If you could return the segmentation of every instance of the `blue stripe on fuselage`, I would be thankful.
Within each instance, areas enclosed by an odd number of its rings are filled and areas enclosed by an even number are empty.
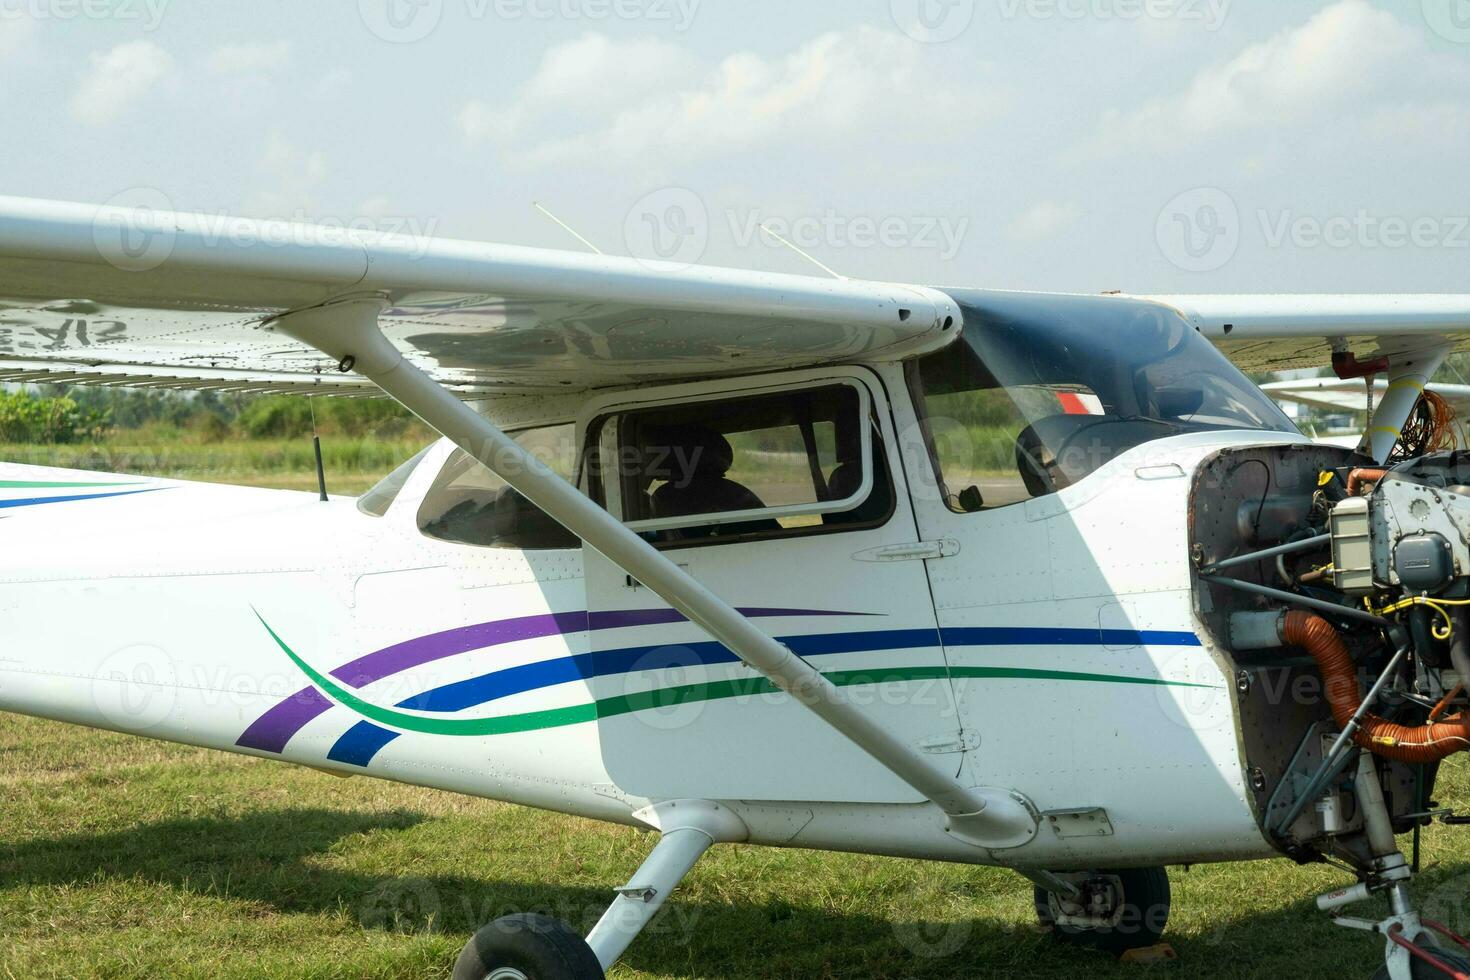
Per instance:
[[[977,628],[947,628],[942,631],[945,646],[1108,646],[1119,647],[1142,646],[1201,646],[1200,640],[1194,633],[1186,631],[1141,631],[1113,629],[1043,627],[981,627]]]
[[[738,658],[719,642],[707,641],[691,643],[673,643],[602,651],[522,665],[436,688],[401,702],[396,706],[421,711],[452,712],[478,706],[501,698],[574,681],[647,670],[716,665],[737,662]],[[938,631],[930,629],[865,631],[777,638],[800,657],[940,646]]]
[[[138,490],[120,491],[92,494],[51,497],[42,497],[11,499],[0,499],[0,509],[16,508],[56,503],[107,498],[153,492],[170,489],[166,487],[157,487]]]
[[[514,695],[574,681],[646,670],[736,663],[737,657],[718,642],[705,642],[636,647],[591,653],[518,666],[437,688],[399,703],[398,707],[435,712],[455,712]],[[800,656],[931,648],[940,645],[941,637],[946,646],[1161,646],[1200,647],[1199,637],[1188,631],[1141,631],[1051,627],[988,627],[847,632],[790,637],[779,640]],[[365,768],[381,748],[399,735],[363,720],[347,731],[330,750],[329,759]]]
[[[366,721],[360,721],[341,736],[328,753],[329,760],[361,767],[366,767],[381,748],[400,736],[400,733],[385,729]]]
[[[622,648],[542,661],[505,669],[436,688],[399,702],[396,707],[429,712],[457,712],[515,695],[576,681],[648,670],[717,665],[737,662],[738,658],[721,643],[706,641]],[[799,656],[820,656],[847,653],[930,648],[944,646],[1201,646],[1195,634],[1183,631],[1142,631],[1065,628],[998,627],[872,631],[860,631],[777,638]]]

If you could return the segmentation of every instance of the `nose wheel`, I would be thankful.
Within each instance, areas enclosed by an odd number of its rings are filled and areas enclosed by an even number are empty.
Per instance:
[[[1470,976],[1470,959],[1462,955],[1437,948],[1432,948],[1427,951],[1435,963],[1415,957],[1411,962],[1411,980],[1455,980],[1463,976]],[[1374,973],[1373,980],[1391,980],[1390,968],[1385,965]]]
[[[1035,906],[1038,919],[1055,939],[1069,944],[1096,949],[1119,957],[1130,950],[1154,946],[1159,943],[1168,920],[1171,898],[1168,876],[1163,867],[1058,874],[1054,876],[1075,887],[1075,894],[1067,895],[1050,891],[1038,886],[1035,891]]]

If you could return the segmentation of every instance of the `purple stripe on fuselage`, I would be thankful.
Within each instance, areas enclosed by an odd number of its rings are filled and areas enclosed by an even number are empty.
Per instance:
[[[587,629],[588,614],[584,611],[521,617],[463,627],[409,640],[366,655],[332,671],[334,677],[353,687],[358,688],[411,668],[471,651],[518,641],[583,631]]]
[[[686,618],[676,610],[669,608],[619,611],[591,612],[587,614],[587,629],[594,631],[599,630],[656,625],[684,622]]]
[[[292,695],[275,705],[253,723],[242,735],[236,744],[242,747],[277,753],[282,752],[289,741],[301,728],[332,707],[332,702],[313,687],[308,687]]]
[[[496,621],[458,628],[409,640],[366,655],[332,671],[331,675],[356,689],[409,669],[470,651],[523,640],[581,632],[678,623],[688,620],[674,608],[589,612],[583,611],[537,615]],[[746,617],[759,618],[870,615],[857,613],[814,610],[768,608],[740,609]]]
[[[582,632],[687,622],[686,617],[671,608],[587,613],[583,611],[534,615],[467,626],[412,639],[371,653],[333,670],[331,675],[356,689],[412,668],[472,651],[524,640]],[[308,687],[270,709],[248,728],[237,745],[280,753],[293,735],[332,705],[317,689]],[[749,618],[849,616],[870,616],[878,614],[834,611],[757,607],[738,610]]]

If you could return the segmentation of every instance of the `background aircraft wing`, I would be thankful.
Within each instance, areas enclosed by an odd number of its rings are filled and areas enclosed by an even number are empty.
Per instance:
[[[1365,381],[1360,379],[1311,378],[1268,383],[1261,386],[1264,391],[1277,401],[1297,404],[1330,412],[1348,413],[1365,411],[1367,404]],[[1470,385],[1450,384],[1434,384],[1429,387],[1445,398],[1455,410],[1457,417],[1470,417]],[[1380,377],[1374,381],[1374,405],[1380,403],[1388,389],[1388,381]]]
[[[269,329],[272,317],[349,296],[382,296],[389,306],[380,321],[387,336],[434,379],[465,396],[500,391],[569,391],[660,378],[754,372],[876,356],[900,356],[942,346],[959,333],[959,309],[945,293],[921,287],[751,272],[206,215],[0,197],[0,381],[91,383],[240,390],[375,394],[377,390],[315,351]]]
[[[1387,356],[1399,361],[1416,352],[1450,345],[1457,350],[1470,350],[1470,295],[1442,294],[1392,295],[1340,294],[1336,295],[1214,295],[1142,297],[1175,308],[1244,370],[1261,371],[1328,366],[1333,349],[1349,349],[1361,360]]]

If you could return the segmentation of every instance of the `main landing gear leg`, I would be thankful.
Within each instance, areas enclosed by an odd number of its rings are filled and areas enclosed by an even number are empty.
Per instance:
[[[748,831],[743,822],[724,805],[707,801],[685,800],[660,804],[635,815],[662,831],[662,837],[628,884],[618,890],[617,897],[589,936],[588,941],[604,970],[611,967],[662,907],[669,895],[713,844],[738,842],[747,839]]]
[[[1437,931],[1458,942],[1463,942],[1436,924],[1425,922],[1413,908],[1408,884],[1413,872],[1397,846],[1390,813],[1384,798],[1375,758],[1370,752],[1361,751],[1354,786],[1373,857],[1373,866],[1367,881],[1318,897],[1319,908],[1332,914],[1337,924],[1385,936],[1385,964],[1375,975],[1375,980],[1422,980],[1470,976],[1470,959],[1440,947],[1433,932]],[[1391,915],[1378,922],[1338,914],[1341,909],[1382,892],[1388,895]]]
[[[605,974],[664,905],[668,897],[712,844],[745,840],[749,833],[741,820],[722,805],[706,801],[685,800],[659,804],[634,815],[662,832],[662,837],[628,884],[618,890],[616,899],[584,942],[564,922],[539,916],[507,916],[482,929],[464,949],[456,965],[452,980],[603,980]]]

